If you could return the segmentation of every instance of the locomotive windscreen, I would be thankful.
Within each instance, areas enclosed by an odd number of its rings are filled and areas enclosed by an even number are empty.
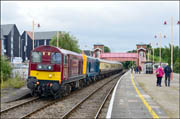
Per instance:
[[[42,52],[32,52],[31,58],[31,62],[36,63],[34,62],[39,63],[42,61]]]
[[[51,56],[51,63],[56,64],[61,64],[62,60],[62,55],[59,53],[52,53]]]

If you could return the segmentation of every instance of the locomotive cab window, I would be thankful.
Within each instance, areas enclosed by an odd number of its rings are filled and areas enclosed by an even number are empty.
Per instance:
[[[62,57],[60,53],[52,53],[51,56],[51,63],[56,64],[61,64],[61,63],[62,59],[61,61]]]
[[[40,63],[42,59],[42,52],[32,52],[31,60],[33,63],[37,62],[35,63]]]

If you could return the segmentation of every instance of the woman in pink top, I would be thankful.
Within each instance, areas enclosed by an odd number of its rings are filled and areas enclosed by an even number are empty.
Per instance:
[[[164,74],[164,72],[161,66],[160,65],[156,71],[157,82],[157,86],[160,86],[161,88],[161,81]]]

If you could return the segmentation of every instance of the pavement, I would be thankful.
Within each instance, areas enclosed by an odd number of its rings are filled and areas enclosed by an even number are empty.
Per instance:
[[[153,98],[153,101],[157,103],[162,110],[167,114],[169,118],[179,118],[179,97],[180,93],[179,86],[179,74],[174,73],[173,76],[173,80],[171,80],[171,82],[170,87],[166,87],[165,84],[165,77],[162,78],[162,82],[161,83],[162,87],[157,87],[156,84],[157,79],[155,74],[134,74],[134,77],[135,79],[138,83],[149,96]]]
[[[30,96],[30,90],[26,87],[28,86],[24,86],[19,89],[10,88],[6,89],[1,89],[1,103],[5,103],[18,100],[26,97]]]
[[[167,114],[156,101],[153,100],[153,97],[144,91],[137,81],[137,77],[134,73],[132,76],[130,71],[129,71],[123,75],[120,79],[115,88],[113,92],[109,106],[109,107],[106,118],[167,118],[169,117]],[[142,75],[144,74],[140,74],[138,76]],[[142,77],[145,78],[146,78],[146,76]]]

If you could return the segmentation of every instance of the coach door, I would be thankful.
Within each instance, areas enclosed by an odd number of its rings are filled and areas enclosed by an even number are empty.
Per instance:
[[[64,55],[64,65],[63,63],[64,67],[63,74],[63,78],[66,80],[68,77],[68,59],[67,55]]]

